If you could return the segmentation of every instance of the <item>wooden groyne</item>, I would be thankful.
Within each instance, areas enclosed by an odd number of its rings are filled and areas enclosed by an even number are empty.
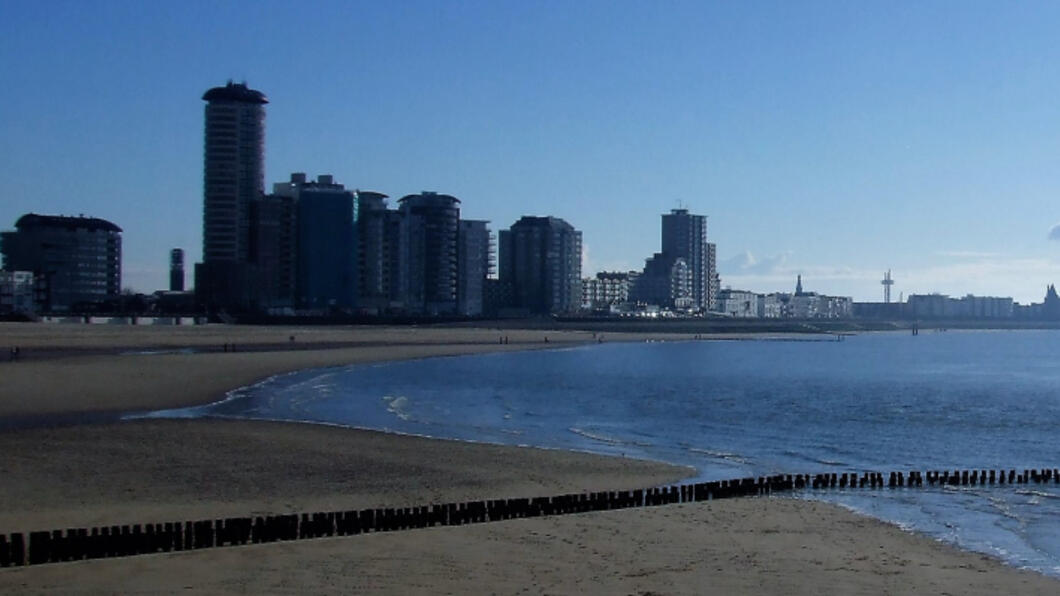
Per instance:
[[[870,471],[859,472],[765,476],[632,490],[566,494],[548,497],[498,499],[398,508],[383,508],[156,523],[61,529],[23,533],[0,534],[0,568],[236,546],[447,526],[455,526],[525,518],[582,513],[785,493],[802,490],[907,489],[964,486],[1016,486],[1032,484],[1060,484],[1060,470],[1055,469],[920,471],[882,473]]]

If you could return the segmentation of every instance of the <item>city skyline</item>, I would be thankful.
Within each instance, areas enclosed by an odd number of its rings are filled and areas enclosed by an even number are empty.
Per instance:
[[[318,2],[308,10],[268,2],[258,17],[233,5],[178,7],[57,3],[6,7],[0,48],[21,60],[5,63],[3,171],[9,189],[0,214],[8,227],[23,213],[87,214],[115,222],[125,230],[125,285],[146,292],[167,287],[169,249],[184,248],[188,264],[202,261],[202,91],[230,78],[268,94],[265,184],[282,181],[289,172],[332,173],[351,189],[376,190],[397,197],[429,189],[461,198],[467,219],[490,220],[499,229],[527,214],[561,216],[584,233],[586,277],[600,270],[639,270],[658,245],[657,217],[680,205],[708,217],[723,286],[756,291],[789,291],[800,272],[809,290],[881,301],[883,272],[893,270],[892,294],[1010,295],[1022,303],[1038,302],[1060,273],[1053,227],[1060,215],[1052,205],[1060,177],[1052,165],[1060,151],[1060,110],[1052,105],[1060,80],[1050,67],[1060,55],[1050,27],[1060,9],[1046,3],[1004,8],[983,4],[909,6],[815,3],[804,6],[592,3],[552,11],[546,6],[406,3],[399,8]]]

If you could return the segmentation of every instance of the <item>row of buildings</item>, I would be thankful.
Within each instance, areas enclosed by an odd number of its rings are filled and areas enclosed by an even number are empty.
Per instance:
[[[303,174],[293,174],[289,182],[274,185],[274,193],[256,201],[248,230],[252,237],[250,259],[244,266],[216,269],[233,275],[194,293],[200,304],[180,298],[192,295],[184,290],[184,256],[181,248],[170,251],[170,290],[157,293],[160,300],[189,305],[188,309],[217,308],[278,314],[314,314],[345,313],[479,316],[486,313],[531,314],[575,312],[581,304],[581,233],[560,218],[526,216],[499,234],[501,261],[497,277],[495,240],[485,221],[459,219],[459,199],[426,192],[401,198],[396,209],[388,209],[385,194],[346,190],[326,175],[308,183]],[[121,308],[121,229],[113,223],[97,218],[26,214],[16,222],[15,229],[0,235],[4,269],[0,273],[0,312],[47,313],[108,311]]]
[[[500,268],[497,272],[496,242],[486,221],[460,219],[460,200],[450,195],[428,192],[402,197],[393,209],[387,207],[388,196],[378,192],[347,189],[327,174],[310,182],[303,173],[292,174],[289,181],[272,185],[272,193],[264,193],[264,93],[232,82],[205,92],[203,259],[194,269],[197,302],[208,311],[290,313],[347,313],[476,316],[506,308],[533,313],[572,312],[580,306],[581,233],[559,217],[524,217],[499,235]]]
[[[716,246],[707,239],[707,216],[690,214],[687,209],[674,209],[662,216],[661,251],[646,260],[643,270],[626,272],[600,272],[593,278],[582,279],[582,309],[599,313],[662,312],[685,315],[692,314],[705,314],[716,310],[720,294],[720,280],[716,267]]]
[[[826,295],[803,291],[801,277],[799,275],[794,293],[779,292],[764,294],[726,288],[712,293],[708,315],[732,318],[761,318],[827,319],[848,318],[853,315],[853,303],[851,298]],[[681,310],[664,307],[655,302],[638,300],[644,290],[642,281],[648,270],[647,266],[644,272],[600,272],[595,277],[583,280],[583,310],[622,316],[653,316],[682,314]]]
[[[459,198],[429,191],[402,197],[391,207],[384,193],[349,189],[326,174],[311,180],[299,172],[265,190],[264,169],[266,95],[232,81],[205,92],[202,262],[194,266],[194,295],[184,291],[184,254],[180,248],[170,253],[170,292],[166,296],[186,308],[215,313],[330,314],[334,313],[429,316],[509,316],[576,313],[814,319],[823,318],[1060,318],[1060,301],[1051,285],[1043,305],[1020,306],[1008,298],[911,295],[906,303],[853,303],[850,298],[805,292],[799,277],[794,292],[761,294],[721,287],[714,244],[708,241],[707,218],[679,208],[662,215],[660,251],[647,258],[641,271],[604,272],[582,279],[582,233],[561,218],[525,216],[494,236],[487,221],[461,219]],[[121,304],[121,227],[99,218],[27,214],[16,221],[14,230],[0,234],[3,269],[0,273],[0,311],[65,312],[103,304]]]
[[[718,313],[732,318],[807,319],[839,319],[850,318],[853,313],[853,302],[850,297],[832,296],[812,292],[804,291],[800,274],[797,278],[795,291],[791,293],[780,292],[761,294],[746,291],[727,289],[721,290]]]
[[[424,306],[420,313],[477,315],[587,312],[646,316],[682,313],[692,303],[693,282],[686,266],[671,268],[672,283],[656,302],[634,300],[660,284],[651,278],[658,254],[640,271],[602,273],[580,280],[581,234],[560,218],[524,217],[500,234],[500,276],[493,275],[495,243],[485,221],[459,220],[458,199],[426,192],[402,198],[396,210],[387,209],[385,194],[346,190],[326,175],[311,183],[297,173],[287,182],[274,185],[274,192],[262,202],[279,201],[287,214],[284,225],[264,225],[258,213],[252,219],[257,254],[274,254],[272,267],[262,273],[268,292],[261,295],[275,313],[351,310],[367,313],[403,312],[408,286],[424,289],[412,298]],[[121,227],[99,218],[28,214],[20,217],[13,230],[0,233],[4,270],[0,271],[0,313],[87,311],[142,304],[135,296],[121,296]],[[939,294],[911,294],[905,302],[856,303],[847,298],[804,291],[800,275],[794,292],[762,294],[726,288],[716,293],[710,315],[735,318],[968,320],[979,319],[1060,320],[1060,295],[1049,285],[1043,302],[1023,306],[1006,297],[950,296]],[[184,251],[175,248],[170,255],[170,292],[161,292],[160,300],[177,300],[176,304],[193,305],[184,299]],[[435,260],[411,271],[399,265],[412,254],[431,255]],[[322,192],[344,197],[341,201],[325,201],[322,210],[313,194]],[[335,210],[336,205],[349,205],[349,210]],[[335,224],[353,221],[353,226]]]

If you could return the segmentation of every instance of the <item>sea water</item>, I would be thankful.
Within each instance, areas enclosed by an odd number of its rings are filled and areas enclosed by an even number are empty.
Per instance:
[[[218,416],[313,421],[436,437],[581,450],[692,465],[699,479],[712,480],[771,474],[879,471],[1060,468],[1060,331],[931,332],[918,334],[865,334],[834,341],[703,341],[605,344],[566,349],[439,358],[306,371],[282,376],[231,393],[228,400],[204,407],[158,413],[167,416]],[[1060,485],[1006,486],[804,492],[805,497],[830,501],[948,542],[1052,575],[1060,575]]]

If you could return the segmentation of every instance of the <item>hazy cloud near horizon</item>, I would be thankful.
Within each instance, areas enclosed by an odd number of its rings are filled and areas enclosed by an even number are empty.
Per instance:
[[[1048,236],[1049,240],[1060,241],[1060,223],[1058,223],[1053,225],[1049,232]]]
[[[937,256],[964,259],[989,259],[1002,257],[1001,253],[963,250],[948,250],[946,251],[939,251],[935,253]]]
[[[747,250],[719,263],[718,267],[719,273],[763,275],[783,271],[791,252],[787,251],[766,257],[760,260]]]

